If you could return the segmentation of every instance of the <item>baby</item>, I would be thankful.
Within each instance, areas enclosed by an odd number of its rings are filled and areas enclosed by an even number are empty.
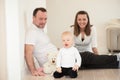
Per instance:
[[[74,42],[74,38],[72,33],[68,31],[64,31],[66,32],[63,32],[61,36],[62,40],[63,46],[59,51],[58,56],[57,54],[56,65],[57,69],[56,70],[53,74],[54,77],[56,78],[60,78],[64,76],[68,76],[72,78],[76,78],[77,76],[77,72],[81,64],[81,57],[77,49],[73,46]]]

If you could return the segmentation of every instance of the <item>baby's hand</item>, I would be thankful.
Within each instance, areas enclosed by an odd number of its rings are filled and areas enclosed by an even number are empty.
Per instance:
[[[72,70],[77,71],[78,71],[79,67],[78,65],[74,65],[74,68],[73,66]]]
[[[58,67],[56,70],[57,72],[62,73],[61,67]]]

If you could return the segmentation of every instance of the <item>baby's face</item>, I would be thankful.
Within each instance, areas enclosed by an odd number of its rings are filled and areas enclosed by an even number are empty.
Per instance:
[[[64,47],[66,48],[70,48],[73,44],[73,38],[69,35],[64,35],[66,36],[62,36],[62,42]]]

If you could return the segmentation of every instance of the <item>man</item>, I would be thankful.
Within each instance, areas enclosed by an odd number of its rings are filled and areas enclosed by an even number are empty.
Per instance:
[[[25,59],[28,67],[30,71],[33,76],[40,76],[45,74],[41,71],[43,70],[40,70],[36,69],[34,61],[34,56],[37,59],[40,66],[41,68],[43,65],[47,60],[47,56],[46,56],[48,52],[52,52],[55,51],[53,52],[57,51],[57,49],[50,41],[48,37],[44,32],[44,28],[47,21],[47,12],[45,8],[39,7],[41,8],[36,8],[33,12],[33,23],[29,29],[28,29],[26,33],[25,48]]]

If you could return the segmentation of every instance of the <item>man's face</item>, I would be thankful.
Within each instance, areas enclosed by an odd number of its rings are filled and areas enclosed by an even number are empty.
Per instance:
[[[33,17],[33,24],[34,24],[39,28],[44,28],[47,21],[47,12],[38,11],[36,15],[34,16]]]

